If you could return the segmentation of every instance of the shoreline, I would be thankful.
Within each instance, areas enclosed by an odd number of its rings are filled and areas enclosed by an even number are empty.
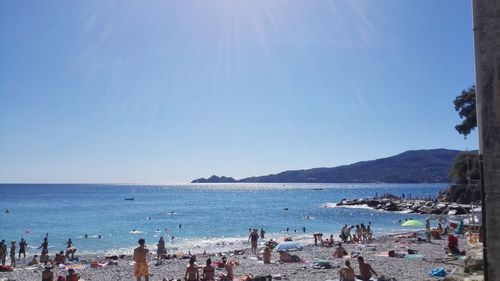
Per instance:
[[[450,262],[446,260],[446,256],[443,248],[448,240],[444,239],[430,242],[409,244],[395,243],[395,237],[421,231],[406,231],[396,234],[375,236],[373,244],[343,244],[348,252],[359,252],[365,259],[381,275],[399,280],[417,281],[432,279],[428,277],[428,272],[434,267],[444,267],[447,272],[461,273],[463,269],[463,261]],[[332,258],[331,253],[335,249],[331,247],[313,246],[311,233],[311,243],[303,243],[303,250],[295,252],[305,262],[295,263],[280,263],[264,264],[259,258],[252,254],[249,248],[239,249],[243,254],[234,254],[235,250],[223,253],[232,259],[238,261],[239,265],[235,269],[235,276],[240,276],[246,273],[256,276],[260,275],[265,276],[269,275],[280,276],[281,280],[326,280],[339,278],[337,273],[347,258]],[[92,280],[133,280],[133,262],[130,254],[117,259],[117,265],[110,265],[100,268],[93,268],[89,266],[91,260],[102,261],[104,257],[93,255],[76,255],[81,261],[77,269],[78,274],[87,281]],[[161,265],[156,265],[155,253],[157,249],[151,248],[149,258],[150,280],[152,281],[175,278],[182,278],[188,261],[184,259],[174,259],[164,260]],[[38,267],[24,268],[20,267],[11,272],[0,272],[0,280],[19,280],[28,281],[40,279],[42,269]],[[393,258],[379,255],[391,250],[404,251],[409,248],[414,249],[425,256],[420,259]],[[332,268],[313,268],[312,263],[315,258],[331,260]],[[197,254],[198,266],[204,265],[206,257]],[[55,277],[66,273],[64,269],[54,268]],[[221,256],[218,252],[210,252],[209,256],[215,256],[214,261]],[[279,260],[279,255],[273,250],[272,261]],[[460,249],[465,248],[465,238],[460,238]],[[356,259],[350,259],[356,272],[358,272]],[[258,246],[258,251],[263,250],[262,241]],[[216,273],[222,271],[216,269]]]

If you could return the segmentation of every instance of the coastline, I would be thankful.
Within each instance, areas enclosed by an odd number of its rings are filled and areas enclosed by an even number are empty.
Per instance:
[[[413,232],[407,231],[397,234],[377,236],[372,244],[343,244],[349,253],[358,252],[379,274],[399,280],[418,281],[436,279],[429,277],[430,269],[443,266],[448,273],[452,272],[459,273],[463,272],[463,261],[448,258],[443,249],[447,243],[446,239],[410,244],[394,242],[397,236]],[[304,247],[302,251],[293,252],[304,261],[297,263],[278,263],[279,254],[273,251],[272,258],[273,264],[264,264],[259,258],[252,254],[249,248],[239,249],[244,253],[235,255],[233,251],[223,253],[240,264],[235,269],[235,276],[239,277],[246,273],[255,276],[274,276],[273,280],[289,280],[293,281],[306,280],[326,280],[339,278],[337,273],[347,258],[333,258],[331,254],[334,248],[329,247],[315,246],[311,243],[303,243]],[[117,265],[110,265],[100,268],[91,268],[89,265],[92,260],[100,261],[104,260],[102,256],[89,255],[91,256],[77,255],[81,262],[78,266],[77,271],[81,277],[87,281],[92,280],[133,280],[133,262],[130,255],[117,259]],[[187,263],[187,259],[174,259],[164,260],[161,265],[156,265],[155,254],[149,254],[150,281],[177,278],[182,280]],[[20,267],[11,272],[0,272],[0,280],[13,280],[34,281],[40,279],[42,269],[38,267]],[[380,255],[391,250],[403,252],[410,248],[425,256],[417,259],[396,258]],[[313,268],[312,263],[315,259],[324,259],[331,260],[332,268]],[[65,269],[54,268],[54,276],[66,275]],[[459,239],[459,249],[464,249],[467,241],[463,237]],[[198,266],[203,266],[206,258],[197,254]],[[355,258],[351,258],[351,263],[356,272],[359,272]],[[213,260],[217,260],[221,253],[209,253]],[[258,251],[263,250],[263,243],[259,243]],[[150,247],[150,252],[154,253],[156,249]],[[217,273],[222,271],[216,269]]]

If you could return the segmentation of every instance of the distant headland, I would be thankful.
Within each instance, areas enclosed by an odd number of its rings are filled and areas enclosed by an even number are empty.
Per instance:
[[[450,169],[455,159],[461,151],[457,150],[441,149],[432,149],[430,150],[413,150],[404,152],[390,157],[367,161],[363,161],[348,165],[344,165],[335,167],[326,167],[301,170],[293,170],[262,176],[257,176],[245,178],[238,180],[231,177],[219,176],[214,175],[208,178],[201,178],[193,180],[191,183],[290,183],[407,183],[441,183],[450,181],[449,176]]]

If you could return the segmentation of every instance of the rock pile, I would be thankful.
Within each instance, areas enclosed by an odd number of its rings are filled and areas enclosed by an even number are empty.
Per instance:
[[[457,215],[468,214],[470,211],[470,206],[468,205],[444,202],[440,202],[418,199],[404,199],[391,195],[386,195],[382,198],[370,198],[354,199],[350,200],[346,199],[342,199],[336,206],[348,206],[365,205],[374,209],[388,211],[397,211],[410,213],[427,214],[436,214]]]

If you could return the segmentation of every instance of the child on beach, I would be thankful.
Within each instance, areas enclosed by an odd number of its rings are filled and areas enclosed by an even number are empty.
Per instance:
[[[201,280],[204,281],[214,281],[215,273],[215,268],[211,266],[212,261],[209,257],[206,261],[206,265],[203,269],[202,273],[202,277]]]
[[[199,279],[199,274],[198,269],[195,265],[195,258],[193,257],[191,257],[189,261],[189,264],[186,270],[184,278],[187,281],[198,281]]]

